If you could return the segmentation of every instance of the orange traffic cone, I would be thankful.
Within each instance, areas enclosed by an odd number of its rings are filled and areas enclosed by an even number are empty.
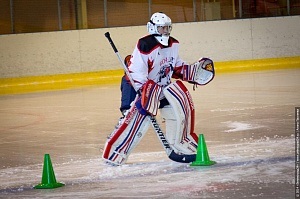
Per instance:
[[[196,159],[195,161],[191,163],[191,166],[209,166],[214,164],[217,162],[210,160],[208,152],[205,141],[204,136],[205,135],[201,134],[199,136],[197,152]]]
[[[34,187],[36,189],[51,189],[64,186],[64,184],[62,183],[56,182],[56,180],[54,172],[51,161],[50,156],[49,154],[45,154],[44,158],[43,173],[42,178],[42,182]]]

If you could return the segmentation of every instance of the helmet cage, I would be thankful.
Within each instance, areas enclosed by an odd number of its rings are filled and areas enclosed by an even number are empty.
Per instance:
[[[167,46],[169,37],[172,30],[172,25],[171,20],[168,16],[163,13],[154,13],[151,18],[149,22],[147,24],[147,29],[149,33],[150,34],[155,35],[155,38],[162,44]]]

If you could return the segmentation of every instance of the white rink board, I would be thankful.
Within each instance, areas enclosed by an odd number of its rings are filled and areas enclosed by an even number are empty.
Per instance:
[[[290,17],[268,18],[262,18],[251,20],[252,25],[253,45],[253,59],[257,59],[269,57],[273,58],[274,57],[281,57],[300,56],[300,16],[296,17]]]
[[[0,60],[0,78],[30,76],[61,74],[120,69],[120,65],[110,45],[104,35],[105,32],[109,31],[122,57],[124,57],[132,52],[138,38],[147,34],[146,26],[135,26],[131,27],[108,28],[85,30],[78,30],[70,31],[37,33],[10,35],[0,35]],[[174,24],[172,35],[179,40],[181,44],[180,53],[181,58],[189,62],[193,62],[203,56],[212,58],[215,61],[249,60],[253,59],[283,57],[296,56],[300,56],[300,16],[294,16],[292,17],[285,17],[254,19],[230,20],[205,22],[183,23]]]
[[[243,60],[248,59],[252,59],[251,42],[251,31],[249,31],[251,28],[250,20],[233,20],[229,21],[217,21],[196,23],[184,24],[174,24],[174,28],[173,35],[178,38],[181,44],[181,56],[188,61],[192,62],[196,61],[199,57],[209,57],[215,61]]]

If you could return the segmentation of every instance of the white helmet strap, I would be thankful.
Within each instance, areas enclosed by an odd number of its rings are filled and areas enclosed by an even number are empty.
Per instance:
[[[156,40],[160,43],[165,46],[168,46],[169,36],[163,35],[158,35],[157,33],[157,36],[155,35]]]

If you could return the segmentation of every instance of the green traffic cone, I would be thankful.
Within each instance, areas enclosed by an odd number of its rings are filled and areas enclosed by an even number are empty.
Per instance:
[[[210,160],[208,152],[205,141],[204,136],[205,135],[201,134],[199,136],[197,152],[196,156],[196,160],[190,164],[192,165],[190,166],[209,166],[214,164],[217,162]]]
[[[61,187],[65,185],[62,183],[56,182],[56,180],[54,172],[51,161],[50,156],[49,154],[45,154],[44,158],[43,173],[42,178],[42,182],[34,187],[36,189],[51,189]]]

